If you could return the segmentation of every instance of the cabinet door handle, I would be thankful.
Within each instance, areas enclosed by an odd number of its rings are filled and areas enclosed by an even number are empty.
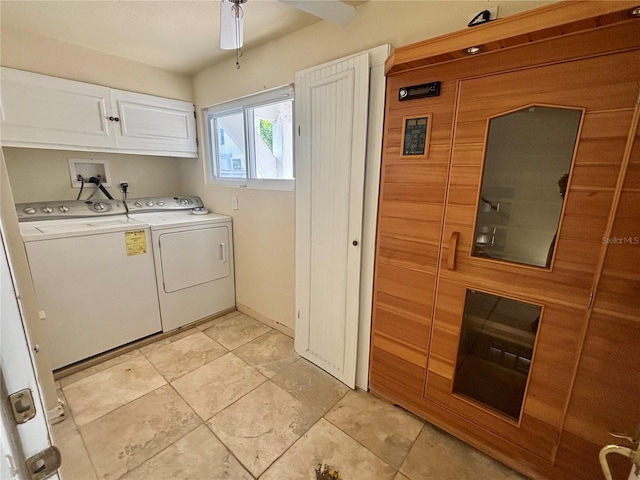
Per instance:
[[[115,117],[111,116],[109,116],[108,119],[110,121],[115,121]]]
[[[458,240],[459,238],[459,232],[455,231],[451,235],[448,249],[447,268],[450,270],[455,270],[455,260]]]

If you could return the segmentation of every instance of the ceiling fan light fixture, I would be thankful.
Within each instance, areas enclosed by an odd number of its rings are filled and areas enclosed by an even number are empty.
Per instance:
[[[221,0],[220,5],[220,48],[231,50],[238,49],[243,46],[243,33],[244,13],[242,5],[248,0]]]
[[[228,50],[236,50],[236,69],[240,68],[239,58],[242,56],[243,36],[244,10],[242,6],[248,0],[220,0],[220,48]]]

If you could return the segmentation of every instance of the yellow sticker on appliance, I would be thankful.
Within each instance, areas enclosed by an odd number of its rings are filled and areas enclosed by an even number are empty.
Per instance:
[[[127,256],[138,255],[147,253],[147,245],[146,234],[144,230],[133,230],[124,232],[126,249]]]

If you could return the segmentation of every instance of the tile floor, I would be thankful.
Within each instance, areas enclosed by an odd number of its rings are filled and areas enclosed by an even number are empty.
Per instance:
[[[461,480],[470,479],[515,480],[524,478],[479,452],[408,413],[361,391],[353,391],[294,353],[290,338],[239,312],[233,313],[63,378],[58,381],[59,394],[66,403],[68,419],[53,426],[54,440],[63,455],[62,472],[64,480],[179,480],[252,480],[315,480],[315,466],[323,462],[339,471],[343,480]]]

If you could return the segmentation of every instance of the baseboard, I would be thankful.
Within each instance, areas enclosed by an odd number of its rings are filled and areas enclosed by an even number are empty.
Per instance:
[[[64,403],[61,399],[58,398],[58,405],[51,409],[47,412],[50,425],[62,422],[66,418],[65,414]]]
[[[236,309],[242,313],[252,317],[267,325],[292,338],[294,338],[294,329],[293,329],[278,322],[257,312],[249,307],[236,302]]]

